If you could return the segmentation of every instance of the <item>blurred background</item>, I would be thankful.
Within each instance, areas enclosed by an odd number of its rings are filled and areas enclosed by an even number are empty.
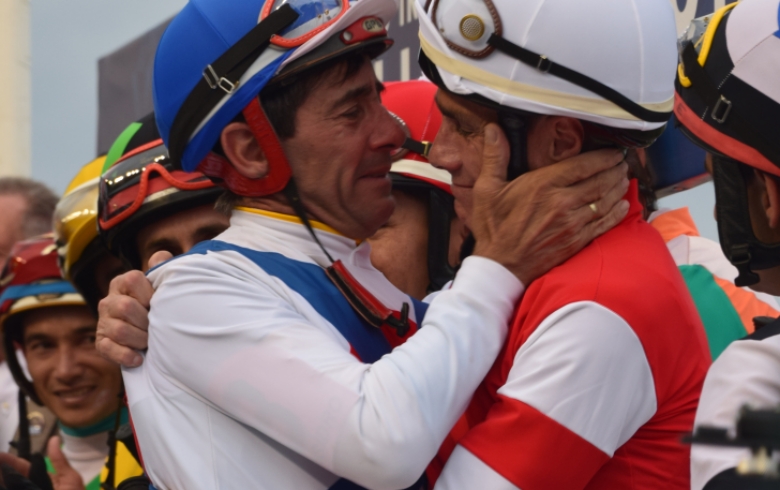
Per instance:
[[[156,43],[167,21],[185,4],[187,0],[0,0],[0,64],[13,69],[0,69],[0,144],[4,151],[0,153],[0,175],[27,175],[43,182],[60,194],[80,167],[103,151],[126,125],[151,110],[151,61]],[[417,52],[416,21],[411,0],[402,0],[398,20],[389,27],[398,44],[375,65],[378,75],[387,80],[416,78],[420,75],[415,62]],[[714,196],[710,183],[660,200],[660,206],[675,207],[688,206],[703,236],[717,240],[717,230],[713,216]],[[684,29],[692,18],[708,13],[728,2],[724,0],[667,0],[672,2],[679,30]]]

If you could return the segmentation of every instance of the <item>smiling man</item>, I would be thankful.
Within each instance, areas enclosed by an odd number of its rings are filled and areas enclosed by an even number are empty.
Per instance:
[[[0,321],[5,349],[12,361],[9,365],[19,387],[30,399],[52,411],[59,421],[58,431],[62,441],[62,453],[84,482],[87,490],[100,489],[100,475],[109,451],[109,431],[115,427],[121,404],[119,394],[122,388],[121,372],[116,365],[103,359],[94,348],[96,321],[94,314],[71,284],[61,278],[57,263],[56,247],[50,235],[17,244],[2,277],[6,286],[0,298]],[[17,347],[21,348],[29,373],[29,379],[14,355]],[[119,415],[127,422],[126,410]],[[24,448],[18,447],[29,458]]]

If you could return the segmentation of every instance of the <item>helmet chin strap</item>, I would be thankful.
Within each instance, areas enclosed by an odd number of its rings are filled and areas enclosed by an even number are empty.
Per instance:
[[[743,164],[734,160],[713,154],[713,179],[715,184],[717,217],[719,236],[722,250],[731,263],[738,269],[739,274],[734,283],[740,287],[749,286],[760,282],[760,277],[754,271],[780,266],[780,244],[765,244],[756,237],[751,224],[747,186],[741,168]]]
[[[528,124],[527,120],[517,113],[510,110],[499,110],[498,117],[498,121],[508,140],[510,148],[510,158],[507,170],[507,180],[510,181],[529,171],[527,149],[527,132]]]

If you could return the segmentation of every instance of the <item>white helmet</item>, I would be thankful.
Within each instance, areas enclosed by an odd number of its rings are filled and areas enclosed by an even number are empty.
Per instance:
[[[503,107],[539,114],[567,116],[609,127],[642,132],[657,130],[664,126],[672,112],[674,92],[673,82],[677,63],[675,18],[669,0],[417,0],[421,43],[420,63],[429,78],[452,93],[482,100]]]

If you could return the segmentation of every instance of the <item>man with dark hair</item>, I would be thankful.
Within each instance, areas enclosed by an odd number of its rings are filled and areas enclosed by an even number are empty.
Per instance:
[[[693,20],[680,41],[680,63],[676,84],[675,114],[687,138],[706,151],[712,165],[720,246],[738,272],[735,284],[776,296],[780,293],[780,146],[777,123],[780,112],[780,94],[777,83],[780,73],[780,0],[734,2],[707,16]],[[763,319],[751,334],[729,344],[708,371],[695,419],[703,444],[693,446],[691,453],[691,490],[778,488],[778,455],[770,449],[776,441],[776,418],[762,417],[762,423],[738,423],[745,407],[776,412],[780,403],[780,320]],[[723,446],[714,445],[713,428],[723,429]],[[744,440],[740,448],[734,438]]]

